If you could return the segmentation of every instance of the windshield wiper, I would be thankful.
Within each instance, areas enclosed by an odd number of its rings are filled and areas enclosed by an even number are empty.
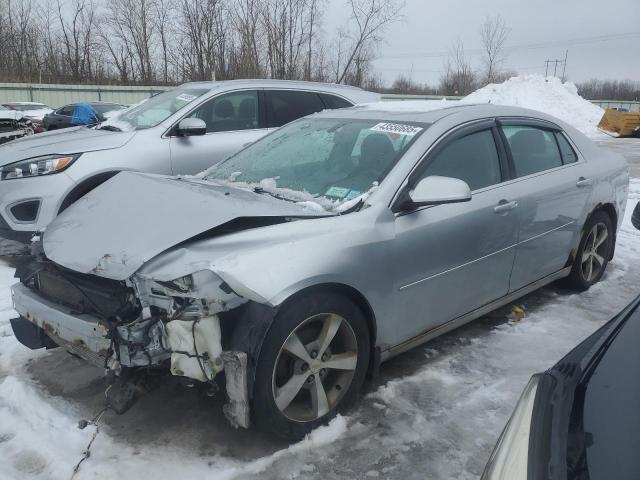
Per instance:
[[[120,128],[114,125],[103,125],[101,124],[97,126],[96,129],[103,130],[118,132],[122,132],[123,130]]]
[[[283,196],[273,192],[268,191],[261,187],[257,186],[253,188],[253,192],[259,194],[266,194],[271,196],[274,198],[294,203],[298,203],[297,201]]]

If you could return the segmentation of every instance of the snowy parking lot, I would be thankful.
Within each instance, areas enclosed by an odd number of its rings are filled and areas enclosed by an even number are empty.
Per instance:
[[[301,442],[290,446],[246,430],[233,430],[223,418],[220,398],[211,398],[196,389],[187,389],[170,377],[158,378],[158,385],[140,399],[128,413],[120,416],[108,411],[100,418],[97,436],[94,424],[79,430],[78,420],[92,418],[103,409],[105,384],[101,371],[58,349],[47,352],[27,350],[13,338],[9,320],[13,315],[8,287],[14,282],[11,254],[19,250],[1,241],[0,283],[0,479],[71,479],[74,469],[95,434],[90,457],[84,461],[74,478],[210,478],[475,478],[480,475],[487,458],[524,385],[532,373],[546,369],[640,293],[640,233],[629,224],[630,212],[640,198],[640,178],[631,181],[626,217],[618,237],[616,255],[602,282],[580,296],[553,285],[518,301],[528,314],[519,322],[510,321],[508,306],[382,365],[380,377],[368,383],[365,397],[359,406]],[[640,165],[640,143],[636,140],[603,141],[602,145],[625,153],[637,178]]]

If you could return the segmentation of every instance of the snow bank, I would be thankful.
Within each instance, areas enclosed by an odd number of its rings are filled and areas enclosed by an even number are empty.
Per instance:
[[[546,78],[540,75],[527,75],[514,77],[500,84],[490,84],[465,97],[461,102],[466,103],[488,103],[502,105],[518,106],[540,111],[556,117],[568,123],[586,135],[593,138],[604,138],[603,134],[597,129],[597,125],[604,114],[604,110],[578,95],[576,86],[570,82],[562,83],[560,79],[554,77]]]

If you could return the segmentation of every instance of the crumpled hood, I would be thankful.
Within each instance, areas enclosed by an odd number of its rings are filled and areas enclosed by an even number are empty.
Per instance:
[[[122,172],[88,194],[58,216],[46,229],[43,239],[43,245],[46,256],[53,261],[72,270],[118,280],[123,280],[131,276],[145,263],[172,246],[238,218],[280,217],[319,217],[327,214],[300,205],[247,191],[203,182],[188,181],[165,176],[128,172]]]
[[[119,148],[128,142],[136,133],[132,132],[116,132],[83,127],[74,127],[28,136],[5,144],[0,147],[0,167],[18,161],[43,155],[56,154],[70,154]]]

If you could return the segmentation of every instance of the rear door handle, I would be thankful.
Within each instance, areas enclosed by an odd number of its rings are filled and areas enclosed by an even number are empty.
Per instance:
[[[593,185],[593,181],[594,180],[583,177],[580,177],[576,183],[576,186],[579,188],[588,187]]]
[[[494,213],[499,214],[507,213],[508,212],[516,208],[518,204],[517,201],[513,201],[501,200],[494,208]]]

